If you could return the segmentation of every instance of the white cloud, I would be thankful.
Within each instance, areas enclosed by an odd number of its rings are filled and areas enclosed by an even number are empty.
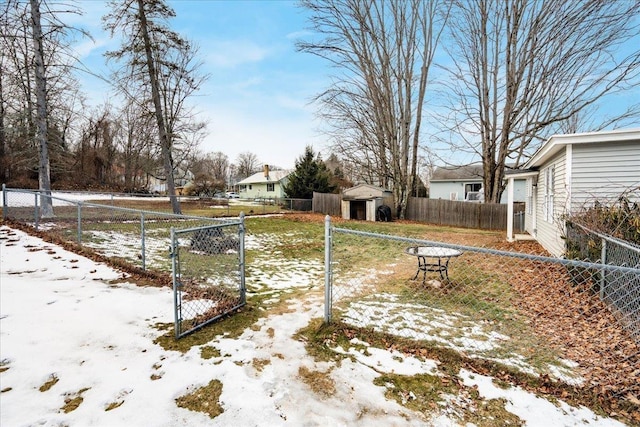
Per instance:
[[[311,36],[314,34],[310,31],[306,30],[302,30],[300,31],[295,31],[287,34],[285,38],[292,40],[300,39],[306,37]]]
[[[203,50],[203,54],[206,58],[205,62],[209,65],[215,67],[232,68],[242,64],[259,62],[263,60],[270,54],[270,50],[251,41],[237,40],[239,41],[214,41],[208,44]]]
[[[100,37],[92,40],[90,39],[84,39],[80,42],[74,45],[73,49],[79,59],[80,58],[86,57],[92,54],[96,50],[109,45],[111,41],[108,37]]]

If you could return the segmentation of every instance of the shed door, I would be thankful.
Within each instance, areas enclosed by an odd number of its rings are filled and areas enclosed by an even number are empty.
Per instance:
[[[366,201],[358,201],[354,200],[350,202],[350,218],[357,220],[366,220]]]

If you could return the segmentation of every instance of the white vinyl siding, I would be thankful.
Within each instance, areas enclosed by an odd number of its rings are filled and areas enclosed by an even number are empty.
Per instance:
[[[620,195],[626,196],[633,202],[640,202],[640,128],[635,129],[553,136],[525,166],[539,172],[537,185],[533,194],[535,210],[531,216],[527,215],[527,229],[545,249],[555,256],[563,256],[565,251],[564,237],[566,232],[564,218],[591,206],[597,201],[606,204],[616,202]],[[545,196],[545,170],[555,166],[555,181],[553,187],[553,209],[550,208],[550,198]],[[545,220],[550,214],[553,222]]]
[[[631,197],[633,201],[639,201],[640,195],[638,188],[640,181],[640,144],[636,142],[620,142],[620,143],[586,144],[577,144],[573,145],[572,196],[571,212],[577,212],[592,205],[596,200],[603,204],[614,203],[622,193]]]
[[[533,178],[532,180],[531,178],[527,180],[527,197],[526,204],[527,210],[526,214],[528,215],[532,215],[534,210],[533,203],[533,198],[534,200],[533,194],[535,190],[534,186],[533,185]]]
[[[544,170],[544,193],[543,216],[544,220],[548,222],[553,222],[554,216],[554,205],[555,183],[555,165],[551,165]]]
[[[537,193],[537,209],[535,214],[539,219],[536,225],[537,230],[536,235],[537,240],[554,256],[561,256],[564,252],[564,241],[562,237],[564,233],[564,224],[560,221],[564,213],[564,204],[566,200],[565,172],[566,154],[566,150],[561,150],[541,168],[538,182]],[[548,168],[553,168],[553,188],[550,190],[553,196],[552,199],[545,197],[548,193],[545,172]]]
[[[435,181],[431,181],[429,187],[429,198],[432,199],[455,200],[464,200],[466,194],[465,189],[466,186],[474,185],[474,188],[482,187],[481,181],[474,182],[469,180],[452,180],[448,181],[442,180],[437,180]],[[526,202],[526,179],[516,179],[514,186],[514,202]],[[504,192],[501,199],[501,203],[507,203],[507,197],[506,192]],[[456,193],[456,199],[452,199],[452,193]]]

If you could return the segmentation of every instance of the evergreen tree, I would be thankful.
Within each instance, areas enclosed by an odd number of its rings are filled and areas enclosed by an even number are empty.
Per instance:
[[[307,146],[303,155],[296,160],[294,172],[289,176],[289,180],[284,189],[287,197],[309,199],[313,198],[313,192],[330,193],[335,191],[336,187],[331,182],[331,173],[320,158],[316,159],[313,150],[311,146]]]

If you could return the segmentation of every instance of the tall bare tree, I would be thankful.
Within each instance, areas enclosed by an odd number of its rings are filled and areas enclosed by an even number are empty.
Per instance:
[[[311,12],[311,24],[321,40],[300,42],[298,48],[329,60],[338,70],[332,86],[317,98],[321,104],[322,114],[329,124],[335,142],[333,150],[357,165],[377,183],[393,191],[398,217],[403,218],[417,178],[417,164],[424,104],[430,67],[448,14],[449,1],[399,0],[303,0],[301,5]]]
[[[254,153],[246,151],[241,153],[237,156],[236,163],[236,171],[237,175],[241,180],[257,172],[260,168],[259,159]]]
[[[87,35],[83,31],[69,26],[60,20],[60,15],[80,12],[68,4],[53,1],[45,2],[41,0],[27,2],[16,0],[8,0],[0,5],[0,46],[2,61],[2,120],[4,124],[5,174],[13,179],[28,180],[40,173],[39,186],[42,187],[43,181],[49,181],[49,188],[56,178],[60,178],[70,170],[69,151],[79,108],[82,104],[82,98],[79,94],[78,85],[72,75],[72,69],[75,59],[70,49],[70,43],[75,35]],[[46,152],[41,147],[45,140],[47,145]],[[49,178],[44,177],[48,168]],[[44,214],[50,214],[45,206]]]
[[[562,130],[587,131],[597,130],[603,125],[613,126],[621,118],[638,117],[638,103],[612,118],[600,111],[600,122],[591,122],[589,128],[580,129],[579,117],[592,109],[605,97],[640,85],[640,43],[635,43],[630,50],[623,50],[624,43],[640,37],[640,1],[490,0],[458,0],[449,27],[453,45],[450,51],[453,60],[446,88],[451,103],[446,119],[453,140],[464,141],[458,148],[477,154],[483,161],[485,201],[499,202],[504,188],[505,166],[517,167],[524,163],[541,142],[552,134]]]
[[[105,27],[113,36],[117,31],[124,37],[120,49],[106,53],[109,59],[124,60],[126,65],[116,73],[116,80],[122,83],[117,88],[133,99],[131,88],[127,85],[147,88],[152,112],[156,122],[164,174],[174,214],[181,212],[180,204],[176,194],[174,175],[176,164],[174,160],[176,141],[187,139],[181,132],[194,130],[184,125],[188,120],[184,113],[188,110],[186,101],[189,96],[198,90],[205,77],[198,74],[199,64],[195,60],[197,50],[191,43],[169,28],[168,21],[175,16],[175,12],[162,0],[114,0],[109,3],[113,11],[104,18]],[[201,125],[196,127],[198,131],[202,129]]]
[[[41,216],[44,218],[53,216],[53,207],[51,195],[50,166],[48,149],[47,116],[48,118],[46,92],[47,94],[44,60],[44,49],[39,0],[30,0],[32,33],[35,64],[35,86],[37,111],[36,118],[36,140],[39,147],[39,188],[41,192]]]
[[[128,192],[136,192],[148,188],[148,178],[157,170],[158,148],[153,138],[155,125],[153,118],[132,99],[128,99],[124,104],[119,116],[119,127],[116,140],[119,148],[120,159],[119,163],[122,168],[124,181],[124,190]]]

